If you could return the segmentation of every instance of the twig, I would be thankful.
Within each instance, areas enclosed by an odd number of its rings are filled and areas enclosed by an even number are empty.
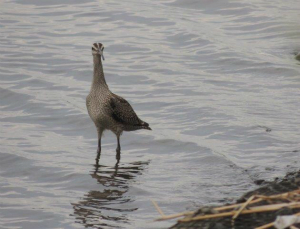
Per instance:
[[[274,222],[270,223],[269,223],[259,227],[254,228],[256,229],[266,229],[271,227],[274,226]]]
[[[161,210],[157,204],[154,200],[151,200],[156,209],[160,214],[162,217],[166,217],[162,210]]]
[[[256,196],[254,195],[250,197],[240,208],[233,216],[233,218],[232,216],[233,222],[246,207]]]
[[[225,206],[213,208],[215,209],[213,210],[220,211],[234,209],[234,208],[242,206],[244,203],[238,203],[240,204],[236,204]],[[257,199],[252,201],[250,204],[258,203],[259,202],[263,200],[260,198]]]
[[[258,199],[251,201],[250,204],[258,203],[259,202],[266,199],[273,199],[284,198],[294,194],[300,194],[300,189],[298,189],[293,191],[280,194],[272,195],[273,196],[256,195],[256,196]],[[225,206],[214,208],[214,210],[219,211],[227,210],[235,208],[243,205],[245,203],[238,203],[240,204],[235,204],[227,206]]]
[[[223,211],[230,210],[235,208],[240,207],[238,211],[225,212],[216,214],[201,216],[197,216],[193,218],[185,219],[181,219],[184,220],[189,221],[190,219],[194,220],[197,217],[205,217],[214,218],[221,217],[224,215],[219,215],[224,213],[225,217],[233,215],[233,220],[237,218],[240,214],[245,214],[243,210],[248,206],[259,202],[263,200],[285,199],[292,202],[299,199],[300,189],[280,194],[272,195],[273,196],[255,195],[256,199],[255,200],[253,195],[245,202],[244,203],[234,204],[233,205],[217,207],[212,210],[214,210],[218,212]],[[184,212],[176,214],[168,215],[164,215],[164,214],[155,201],[152,200],[152,202],[155,207],[159,213],[160,213],[161,217],[156,219],[156,221],[160,221],[172,219],[186,216],[190,216],[196,213],[191,211],[187,212]],[[260,209],[265,208],[271,206],[276,206],[274,205],[264,205],[266,206],[262,206],[252,207],[250,210],[256,209],[257,210],[264,211]],[[274,224],[270,223],[270,224],[263,225],[268,227],[265,228],[269,228]],[[252,213],[253,212],[248,212],[247,213],[248,209],[246,214],[248,214]],[[290,203],[291,205],[295,204],[295,202],[294,203]],[[284,203],[285,207],[287,203]],[[263,227],[260,229],[264,229]],[[277,206],[279,206],[278,203]]]
[[[294,203],[286,203],[282,204],[266,205],[262,206],[254,207],[248,210],[244,210],[241,214],[246,214],[262,212],[270,211],[274,211],[284,207],[296,208],[300,208],[300,202],[296,202]],[[178,221],[180,222],[186,222],[199,220],[215,218],[231,216],[235,214],[236,214],[237,211],[232,211],[230,212],[229,212],[214,214],[199,216],[187,219],[182,219]]]
[[[160,221],[172,219],[181,217],[186,216],[188,216],[194,214],[194,212],[184,212],[182,213],[174,214],[170,215],[166,215],[156,219],[155,221]]]

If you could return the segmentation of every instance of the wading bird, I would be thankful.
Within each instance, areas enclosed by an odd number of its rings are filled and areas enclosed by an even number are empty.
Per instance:
[[[105,79],[104,75],[102,62],[101,57],[104,61],[103,51],[105,47],[100,43],[94,43],[92,47],[92,51],[94,66],[93,79],[90,92],[86,99],[86,104],[88,112],[90,117],[94,123],[97,129],[98,137],[98,142],[97,159],[99,159],[101,152],[101,139],[102,135],[105,130],[111,130],[115,134],[117,138],[116,159],[119,161],[120,159],[121,145],[120,147],[120,137],[123,131],[133,131],[141,129],[145,129],[150,130],[149,124],[143,121],[138,117],[133,109],[129,103],[123,98],[115,94],[110,91]]]

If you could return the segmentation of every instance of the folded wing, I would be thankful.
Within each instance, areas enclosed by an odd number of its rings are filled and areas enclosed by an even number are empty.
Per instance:
[[[112,112],[112,116],[116,121],[121,123],[125,125],[131,125],[136,126],[143,125],[144,122],[141,121],[136,114],[131,106],[126,100],[121,97],[114,94],[113,95],[110,99],[109,104]]]

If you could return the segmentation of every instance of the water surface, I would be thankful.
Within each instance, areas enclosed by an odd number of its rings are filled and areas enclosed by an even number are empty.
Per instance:
[[[300,133],[300,66],[293,53],[300,52],[299,1],[197,1],[189,0],[161,1],[104,1],[51,0],[47,1],[29,0],[8,0],[1,3],[0,13],[0,228],[17,228],[166,228],[174,222],[152,222],[158,215],[150,200],[155,200],[167,215],[195,208],[203,204],[216,204],[233,200],[245,192],[256,187],[254,181],[258,179],[273,179],[299,167]],[[97,142],[95,128],[86,111],[85,98],[89,91],[92,77],[92,65],[91,46],[93,42],[102,42],[105,47],[105,60],[104,64],[106,79],[112,91],[126,98],[142,119],[150,123],[153,131],[142,130],[123,134],[121,139],[122,149],[121,161],[117,165],[115,159],[116,137],[108,132],[104,135],[101,159],[98,165],[95,161]]]

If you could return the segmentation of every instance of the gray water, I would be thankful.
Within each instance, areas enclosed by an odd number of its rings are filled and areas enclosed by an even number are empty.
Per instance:
[[[7,0],[0,3],[0,222],[0,229],[17,228],[31,229],[50,228],[167,228],[175,221],[153,222],[159,215],[150,201],[154,199],[166,214],[178,213],[205,204],[219,204],[234,200],[243,193],[256,187],[255,181],[259,179],[271,180],[299,167],[300,133],[300,66],[294,55],[300,50],[299,1],[276,1],[255,0],[251,1],[207,0],[146,1],[40,0]],[[127,99],[141,118],[150,123],[153,131],[142,130],[123,134],[121,139],[122,151],[120,164],[116,165],[115,155],[116,137],[107,131],[102,142],[102,153],[99,165],[95,164],[97,143],[96,130],[86,111],[85,98],[89,91],[92,77],[92,64],[91,45],[95,42],[102,42],[105,47],[104,71],[111,90]]]

